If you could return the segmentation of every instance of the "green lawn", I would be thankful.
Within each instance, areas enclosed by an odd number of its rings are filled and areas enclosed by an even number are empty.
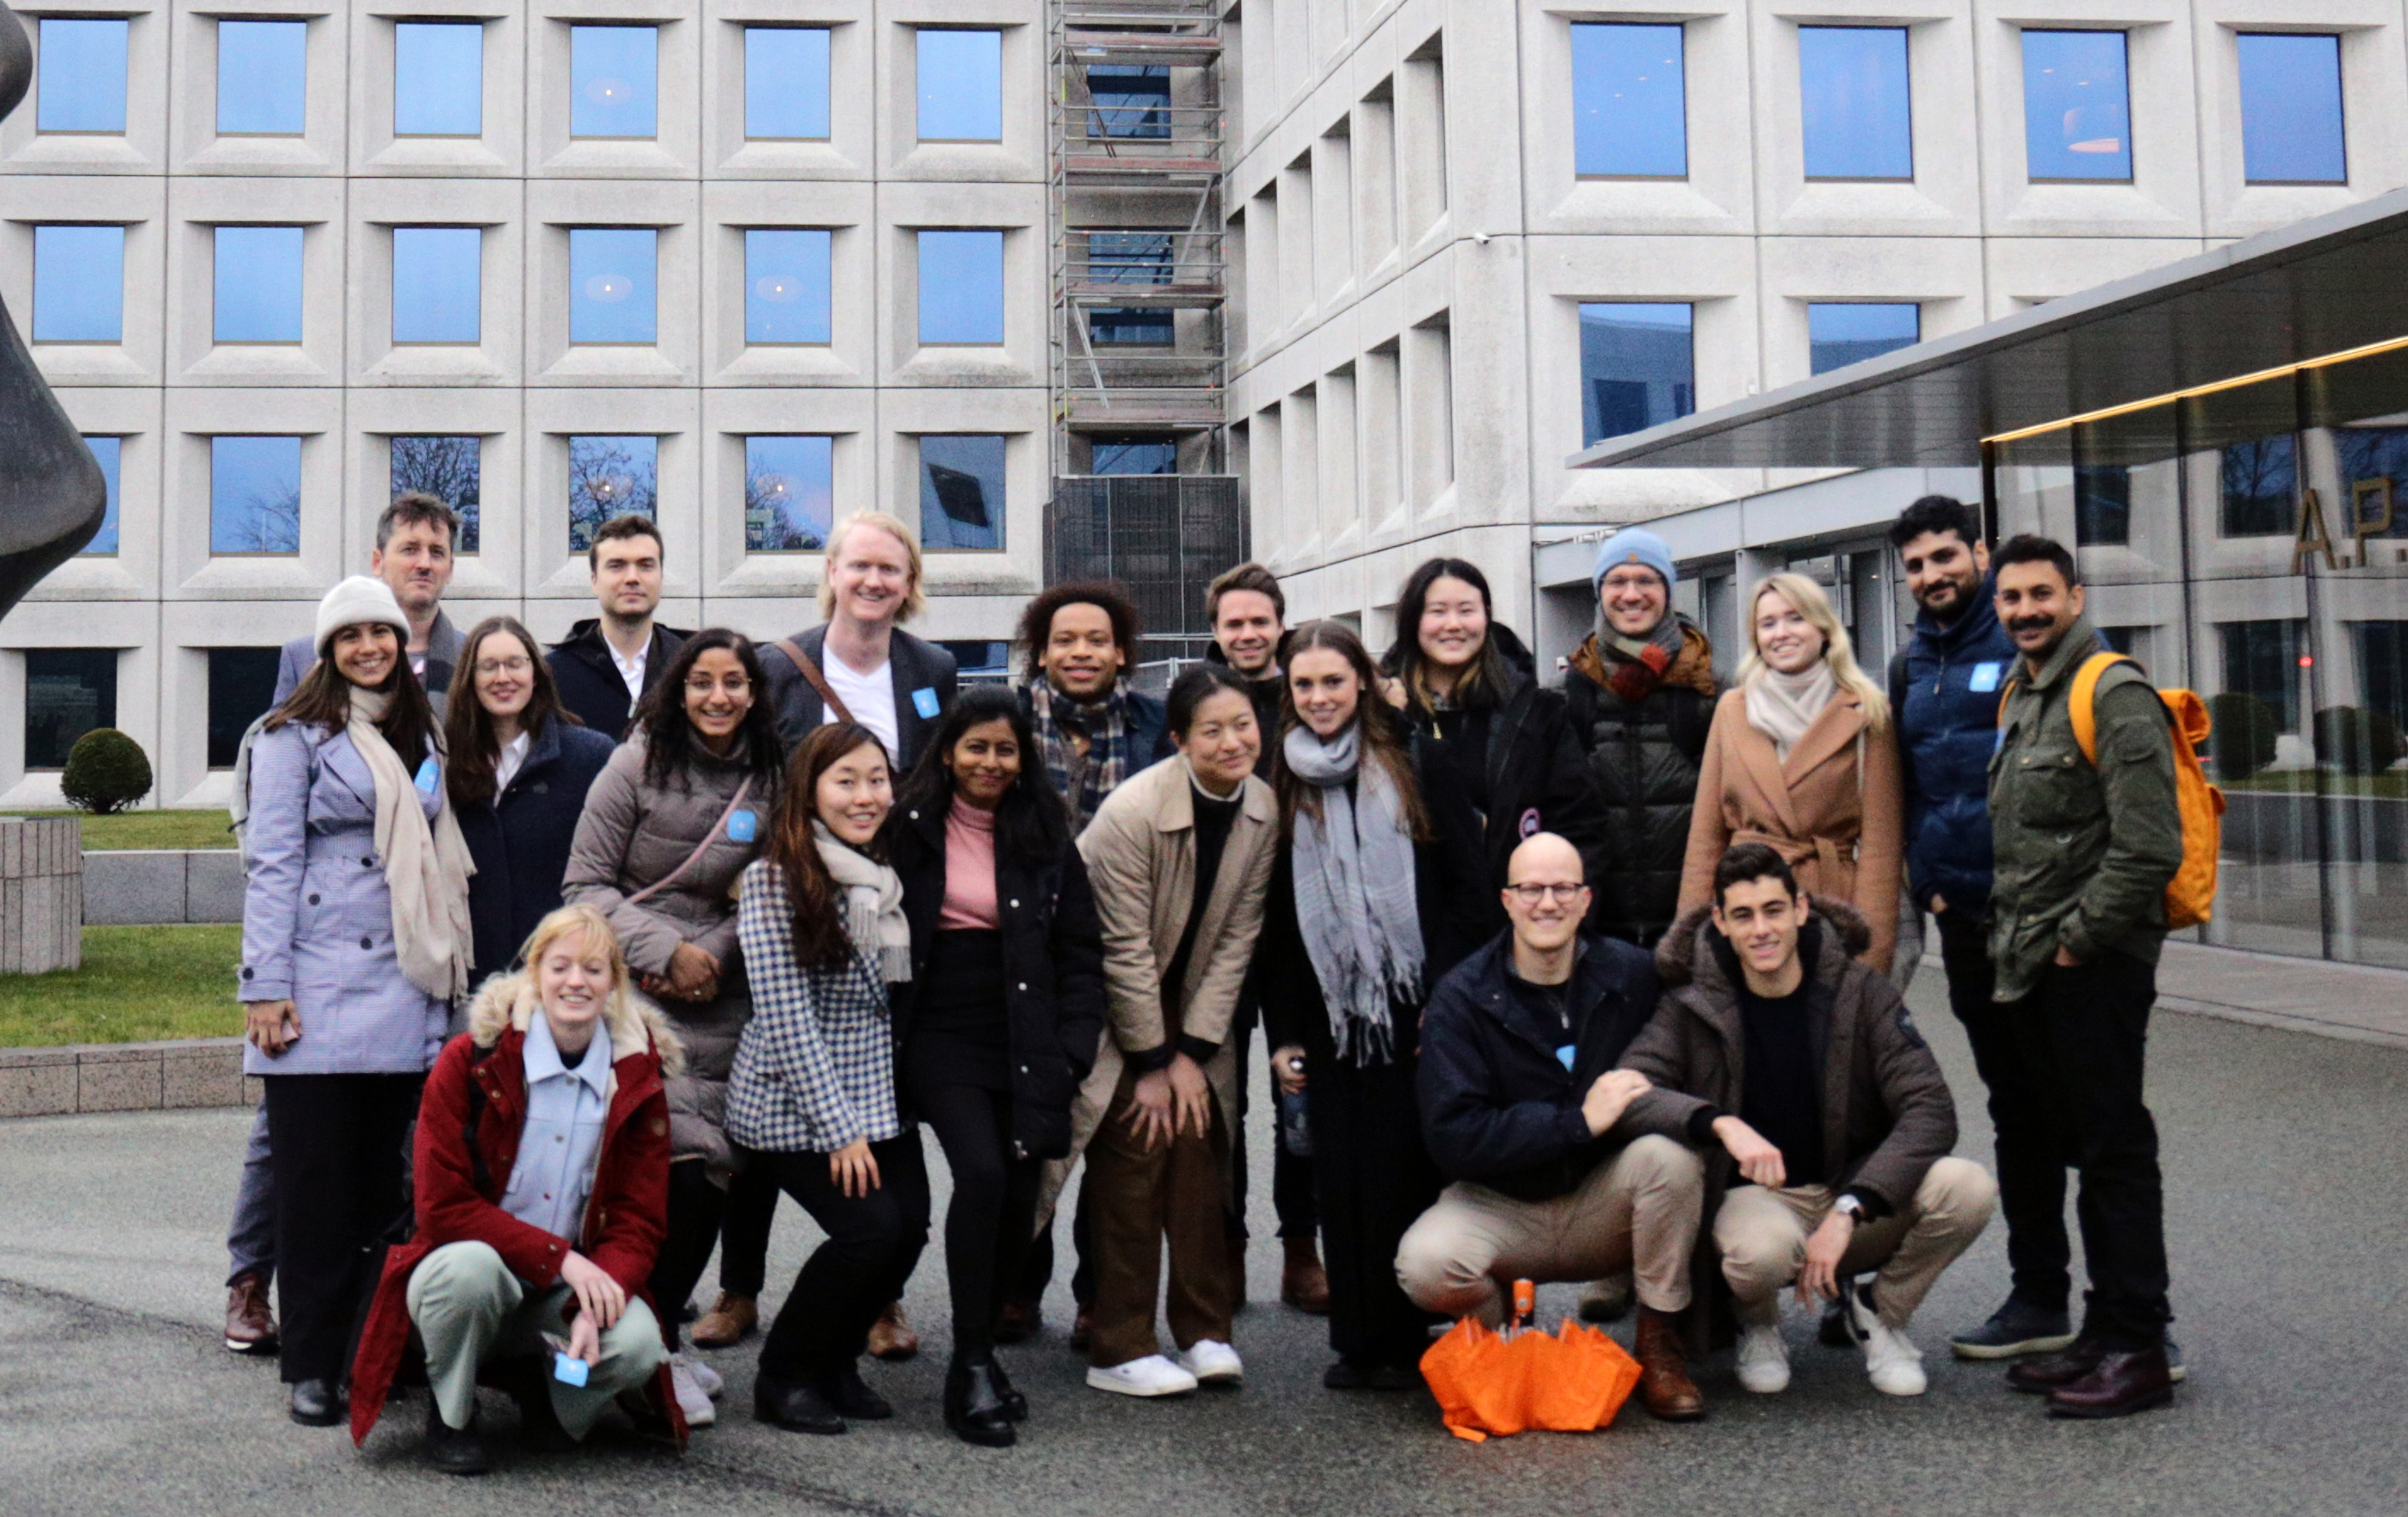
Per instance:
[[[240,953],[241,927],[236,924],[84,928],[82,968],[39,975],[0,975],[0,1047],[34,1047],[235,1035],[241,1032],[244,1015],[233,993]]]
[[[2330,772],[2324,776],[2326,794],[2336,796],[2371,796],[2386,799],[2408,799],[2408,772],[2396,769],[2373,775],[2345,775]],[[2243,780],[2221,779],[2210,765],[2209,778],[2227,790],[2313,794],[2316,789],[2316,774],[2307,770],[2267,770]]]
[[[135,810],[109,816],[90,816],[65,810],[30,810],[0,813],[34,816],[80,816],[82,845],[88,850],[233,848],[228,814],[221,809],[207,810]]]

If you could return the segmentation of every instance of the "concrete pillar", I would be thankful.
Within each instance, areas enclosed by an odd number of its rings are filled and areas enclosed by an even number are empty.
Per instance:
[[[82,860],[79,818],[0,817],[0,974],[36,974],[80,967]]]

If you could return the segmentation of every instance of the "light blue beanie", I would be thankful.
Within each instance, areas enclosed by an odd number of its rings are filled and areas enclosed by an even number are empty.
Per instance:
[[[1622,529],[1600,544],[1592,572],[1592,590],[1598,590],[1606,575],[1614,566],[1625,563],[1636,563],[1654,570],[1662,577],[1668,593],[1677,585],[1678,575],[1668,546],[1658,536],[1641,527],[1632,527]]]

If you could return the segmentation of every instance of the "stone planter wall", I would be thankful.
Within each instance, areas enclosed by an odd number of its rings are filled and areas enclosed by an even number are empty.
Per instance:
[[[83,862],[79,818],[0,817],[0,974],[39,974],[79,967]]]
[[[242,1075],[242,1039],[223,1038],[56,1047],[0,1049],[0,1118],[256,1105],[260,1081]]]

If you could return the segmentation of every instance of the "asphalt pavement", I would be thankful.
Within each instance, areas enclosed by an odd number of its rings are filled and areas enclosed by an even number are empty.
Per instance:
[[[728,1380],[727,1410],[681,1460],[606,1428],[585,1451],[553,1457],[515,1449],[507,1401],[486,1403],[497,1468],[479,1481],[432,1474],[417,1459],[424,1400],[401,1400],[362,1452],[342,1433],[291,1424],[272,1362],[236,1359],[221,1347],[223,1223],[251,1114],[236,1110],[0,1121],[0,1513],[506,1513],[1247,1514],[1864,1513],[2408,1513],[2408,1452],[2401,1438],[2408,1302],[2398,1257],[2408,1230],[2408,1051],[2179,1015],[2159,1016],[2150,1086],[2165,1145],[2176,1330],[2193,1370],[2173,1409],[2107,1425],[2052,1423],[1989,1368],[1951,1361],[1945,1335],[1985,1315],[2006,1288],[2000,1224],[1943,1279],[1913,1328],[1933,1375],[1926,1397],[1896,1402],[1870,1390],[1856,1354],[1815,1346],[1810,1318],[1791,1308],[1792,1387],[1767,1399],[1739,1390],[1725,1353],[1698,1369],[1713,1411],[1702,1425],[1658,1425],[1633,1403],[1607,1431],[1464,1443],[1445,1435],[1426,1394],[1327,1394],[1325,1324],[1279,1306],[1268,1203],[1267,1113],[1256,1106],[1253,1305],[1237,1321],[1247,1384],[1171,1403],[1137,1403],[1086,1390],[1067,1342],[1068,1287],[1056,1285],[1042,1339],[1004,1352],[1035,1410],[1016,1450],[975,1450],[950,1438],[938,1416],[947,1332],[940,1239],[932,1243],[907,1300],[928,1346],[915,1363],[867,1370],[900,1415],[834,1438],[780,1433],[751,1419],[752,1345],[710,1356]],[[1986,1161],[1988,1137],[1969,1055],[1928,970],[1911,999],[1959,1095],[1965,1152]],[[772,1249],[771,1280],[789,1280],[814,1235],[795,1207],[783,1206]],[[1541,1292],[1542,1322],[1572,1309],[1570,1287]],[[941,1208],[946,1177],[929,1144]]]

